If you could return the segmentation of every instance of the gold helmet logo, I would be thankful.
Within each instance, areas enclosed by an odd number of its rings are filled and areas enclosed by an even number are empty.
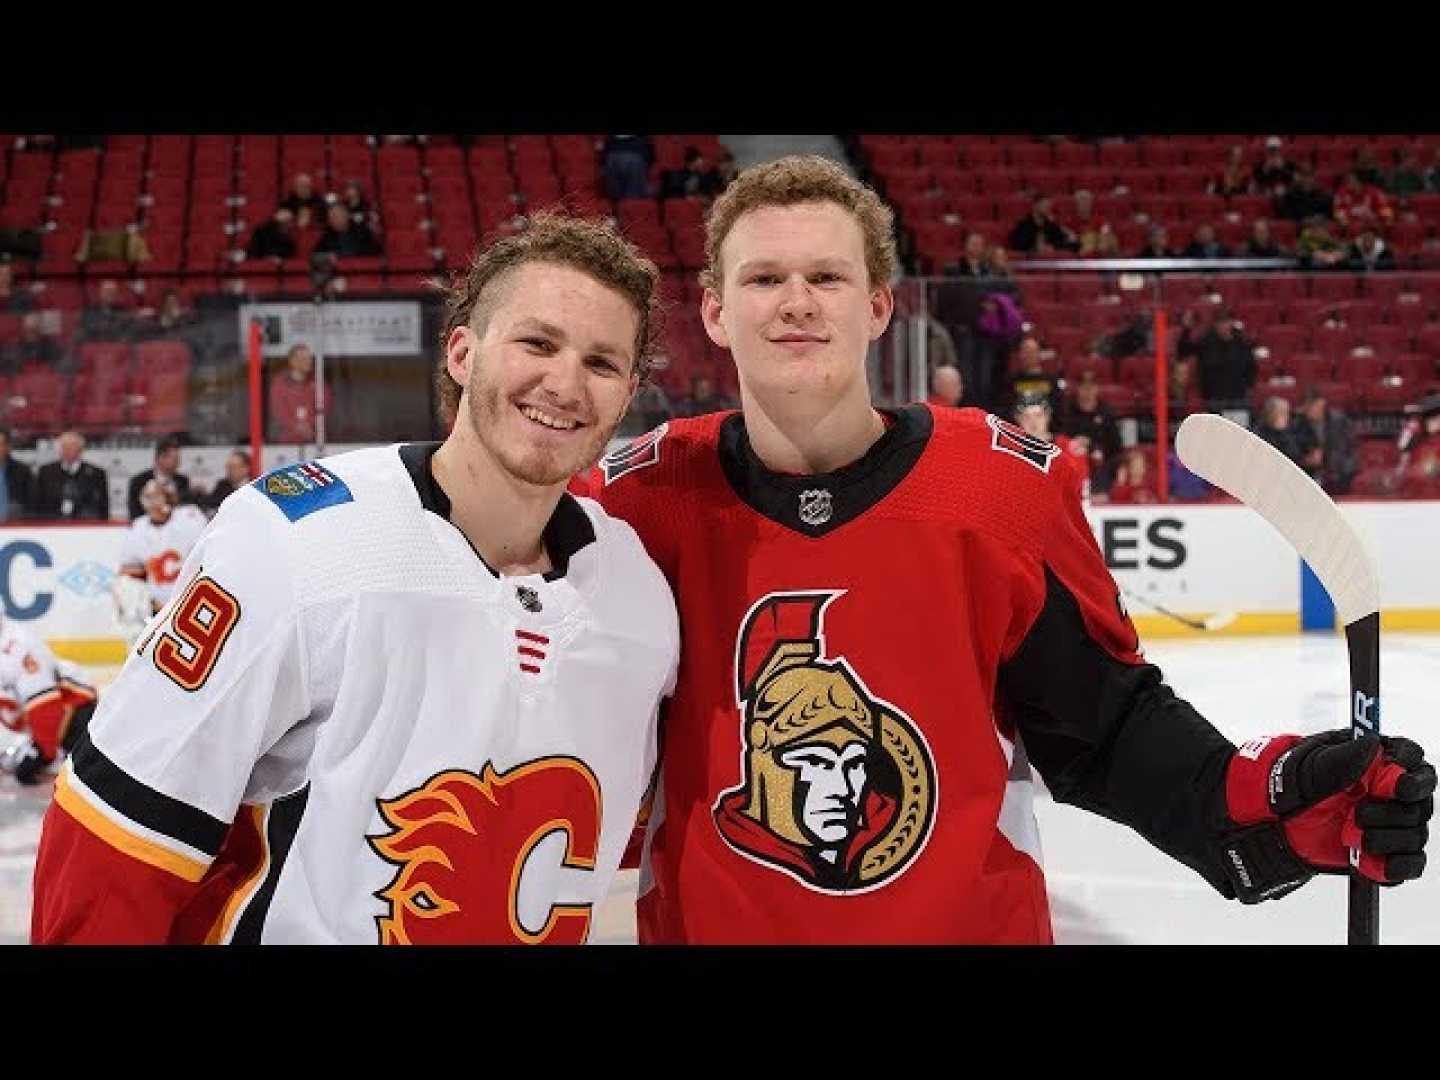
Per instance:
[[[844,659],[824,657],[823,612],[841,591],[807,593],[771,593],[755,604],[742,622],[736,648],[737,704],[741,711],[744,746],[742,783],[720,795],[713,808],[717,829],[729,845],[746,856],[785,872],[810,888],[837,895],[872,890],[896,878],[921,851],[932,825],[936,794],[934,766],[923,737],[901,710],[873,696]]]

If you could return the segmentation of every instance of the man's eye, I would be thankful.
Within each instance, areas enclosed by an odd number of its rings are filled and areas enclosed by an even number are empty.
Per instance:
[[[841,275],[831,272],[824,272],[812,276],[812,281],[819,284],[826,284],[835,283],[843,280]]]
[[[750,279],[751,283],[767,285],[776,283],[778,279],[777,275],[771,274],[757,274]]]
[[[553,344],[546,339],[540,338],[527,338],[522,340],[523,343],[539,350],[548,352],[553,350]]]
[[[593,369],[606,373],[611,373],[618,374],[620,370],[618,366],[612,361],[604,357],[597,356],[590,359],[589,364]]]

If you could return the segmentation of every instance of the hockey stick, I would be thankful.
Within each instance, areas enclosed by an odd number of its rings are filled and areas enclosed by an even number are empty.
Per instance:
[[[1239,615],[1235,611],[1224,611],[1215,613],[1202,620],[1196,620],[1179,614],[1120,585],[1120,589],[1124,595],[1181,624],[1198,631],[1215,631],[1232,624]]]
[[[1329,593],[1344,624],[1349,656],[1351,696],[1351,726],[1354,737],[1380,733],[1379,674],[1380,590],[1377,566],[1355,530],[1336,505],[1310,477],[1282,453],[1242,427],[1216,414],[1194,414],[1183,422],[1176,435],[1176,452],[1187,469],[1240,500],[1276,528],[1306,561]],[[1378,945],[1378,886],[1358,873],[1359,850],[1352,850],[1348,914],[1348,943]]]

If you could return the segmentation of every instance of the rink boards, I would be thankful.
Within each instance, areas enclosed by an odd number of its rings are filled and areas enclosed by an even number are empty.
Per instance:
[[[1295,633],[1306,610],[1314,616],[1315,594],[1302,588],[1300,560],[1282,537],[1254,513],[1239,505],[1185,506],[1092,507],[1088,514],[1094,535],[1117,582],[1125,589],[1124,600],[1143,637],[1209,634]],[[17,524],[0,528],[0,594],[6,617],[28,625],[62,654],[85,663],[119,663],[124,654],[111,593],[124,526],[117,525],[70,526]],[[1397,630],[1440,630],[1440,502],[1348,502],[1342,507],[1379,559],[1383,626]],[[1193,630],[1148,605],[1158,605],[1179,616],[1225,624],[1211,631]]]

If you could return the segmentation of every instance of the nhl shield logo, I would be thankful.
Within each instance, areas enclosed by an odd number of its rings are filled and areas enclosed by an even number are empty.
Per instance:
[[[521,585],[516,588],[517,599],[525,610],[533,613],[543,611],[543,606],[537,591],[529,586]]]
[[[833,511],[831,492],[823,489],[811,489],[799,493],[799,517],[807,525],[816,526],[826,523],[831,519]]]

